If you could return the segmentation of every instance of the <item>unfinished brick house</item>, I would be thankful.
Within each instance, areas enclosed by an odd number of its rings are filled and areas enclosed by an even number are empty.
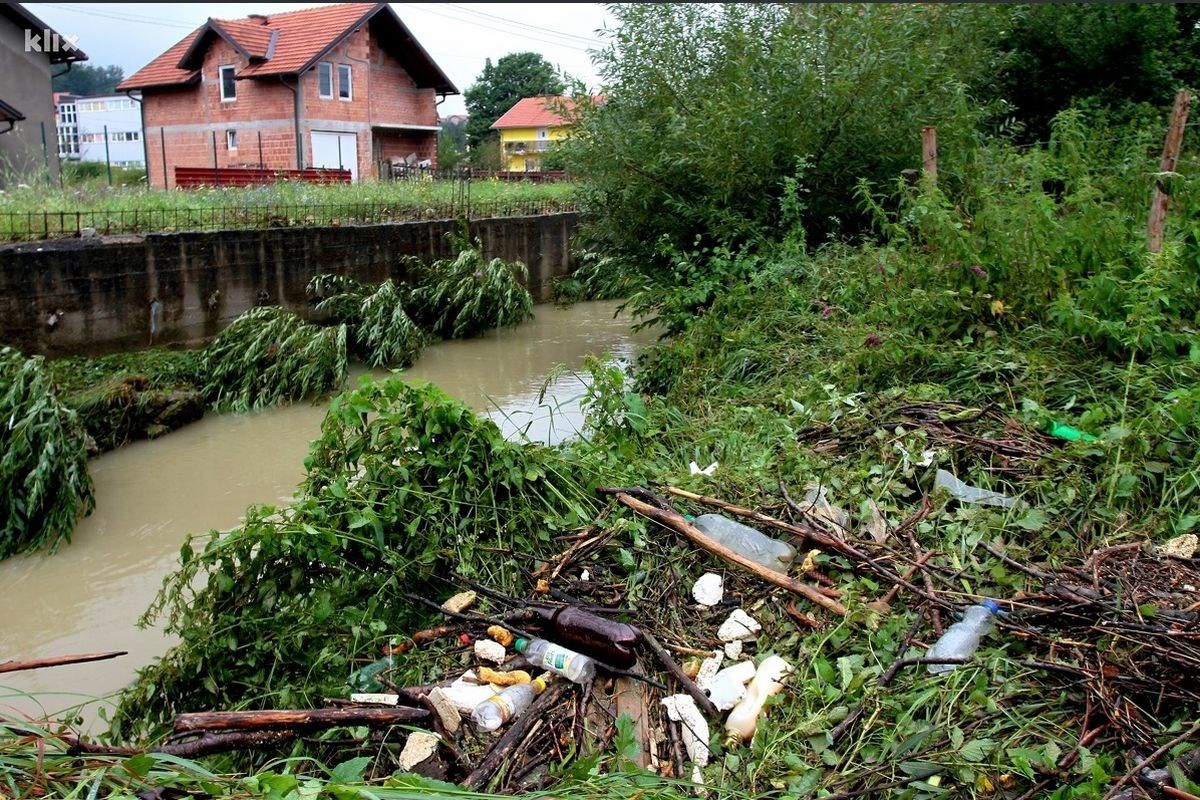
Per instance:
[[[119,91],[141,90],[149,185],[173,188],[175,167],[264,167],[268,169],[344,168],[357,180],[378,175],[381,165],[393,159],[435,160],[438,128],[437,103],[457,89],[386,3],[351,3],[231,20],[211,19],[119,85]]]

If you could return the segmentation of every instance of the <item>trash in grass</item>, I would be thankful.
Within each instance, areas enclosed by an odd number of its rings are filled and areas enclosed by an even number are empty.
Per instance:
[[[723,596],[723,581],[719,574],[709,572],[701,576],[692,587],[692,596],[700,605],[712,607],[720,603]]]
[[[466,610],[474,604],[478,596],[475,591],[464,591],[454,595],[442,603],[442,609],[452,613],[460,613]]]
[[[1180,559],[1190,559],[1195,555],[1200,539],[1194,534],[1184,534],[1172,538],[1156,549],[1157,553],[1165,556]]]
[[[725,727],[729,741],[749,741],[756,731],[760,715],[768,698],[783,689],[783,680],[792,670],[792,666],[778,655],[770,655],[760,664],[743,698],[733,709],[726,720]]]
[[[768,568],[781,572],[786,572],[796,555],[795,550],[790,544],[772,538],[753,528],[717,514],[705,514],[690,520],[692,525],[713,540],[727,548],[747,558]]]
[[[723,642],[729,642],[754,638],[761,629],[761,624],[742,609],[735,609],[720,627],[717,632],[718,638]]]
[[[991,505],[1009,508],[1015,506],[1016,500],[999,493],[972,486],[964,483],[951,473],[943,469],[938,469],[935,476],[934,490],[942,488],[947,490],[954,498],[962,502],[974,504]]]
[[[704,468],[700,468],[697,462],[693,461],[689,463],[689,474],[694,475],[703,475],[710,478],[715,472],[718,467],[718,462],[713,462],[708,466]]]
[[[941,637],[926,653],[927,659],[966,659],[971,657],[978,647],[983,636],[990,631],[994,623],[994,617],[1000,613],[999,606],[995,601],[988,599],[979,604],[970,606],[964,613],[963,619],[950,626]],[[926,666],[930,674],[940,674],[954,670],[957,665],[952,663],[939,664],[931,663]]]
[[[355,693],[350,695],[351,702],[360,704],[375,705],[383,705],[394,706],[399,703],[399,695],[388,693]]]
[[[694,766],[692,778],[694,782],[700,783],[699,770],[708,764],[710,756],[708,722],[697,707],[693,698],[684,693],[662,698],[661,704],[666,708],[669,717],[672,721],[681,723],[681,734],[687,756]]]
[[[701,664],[694,678],[696,684],[699,688],[707,690],[717,674],[724,659],[724,653],[720,650],[714,650],[712,655],[705,659]]]
[[[483,661],[487,661],[498,665],[504,662],[506,655],[505,647],[500,643],[490,639],[479,639],[474,642],[474,652],[477,658]]]
[[[831,503],[827,496],[827,487],[818,483],[810,483],[805,485],[805,496],[801,506],[805,515],[825,522],[832,526],[835,531],[848,531],[850,526],[850,514],[842,508]]]
[[[746,694],[746,685],[756,676],[756,670],[753,661],[746,660],[720,670],[712,680],[709,687],[710,698],[718,710],[725,711],[733,708]]]
[[[409,734],[399,757],[399,762],[402,769],[409,770],[428,759],[436,752],[440,739],[437,735],[421,731],[414,731]]]
[[[495,731],[518,715],[525,711],[532,703],[535,697],[545,690],[547,683],[547,678],[539,678],[532,681],[511,685],[478,705],[472,712],[472,722],[482,731]]]
[[[1073,442],[1078,441],[1091,442],[1098,441],[1098,437],[1080,430],[1072,426],[1058,422],[1051,422],[1045,431],[1051,436]]]

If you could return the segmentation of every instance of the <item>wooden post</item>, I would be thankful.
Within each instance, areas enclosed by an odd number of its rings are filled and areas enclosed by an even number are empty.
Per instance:
[[[1156,180],[1149,214],[1147,232],[1147,243],[1149,252],[1156,253],[1161,250],[1165,223],[1169,200],[1162,174],[1175,172],[1181,147],[1191,100],[1191,94],[1186,88],[1177,92],[1159,168],[1159,175]]]
[[[937,163],[938,159],[937,150],[937,135],[935,126],[923,126],[922,131],[922,171],[933,183],[937,183]]]

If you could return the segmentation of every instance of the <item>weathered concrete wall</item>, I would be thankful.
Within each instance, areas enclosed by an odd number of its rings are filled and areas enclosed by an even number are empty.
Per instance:
[[[304,289],[313,276],[324,273],[344,274],[374,284],[389,277],[401,281],[414,278],[405,258],[411,255],[424,263],[454,254],[448,235],[456,223],[447,220],[392,224],[159,234],[113,240],[83,239],[52,240],[0,247],[0,344],[14,345],[25,352],[51,355],[94,354],[146,347],[151,343],[151,303],[158,298],[155,344],[194,343],[213,336],[240,314],[259,303],[278,303],[305,315],[312,310]],[[528,264],[530,291],[539,302],[549,299],[551,279],[572,270],[569,240],[578,221],[575,212],[540,216],[472,221],[471,234],[482,241],[485,255]]]

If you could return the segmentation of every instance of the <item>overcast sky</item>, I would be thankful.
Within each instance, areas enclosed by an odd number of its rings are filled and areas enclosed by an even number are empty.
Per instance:
[[[600,3],[391,3],[390,5],[461,92],[475,81],[489,56],[494,61],[508,53],[530,51],[541,53],[550,63],[594,88],[598,82],[587,51],[602,43],[596,32],[613,21],[611,16]],[[316,3],[177,3],[147,4],[125,3],[25,3],[27,8],[61,34],[78,34],[78,44],[88,55],[91,66],[119,65],[128,77],[210,17],[235,19],[253,13],[273,13],[330,4]],[[466,111],[460,95],[449,97],[438,109],[443,116]]]

